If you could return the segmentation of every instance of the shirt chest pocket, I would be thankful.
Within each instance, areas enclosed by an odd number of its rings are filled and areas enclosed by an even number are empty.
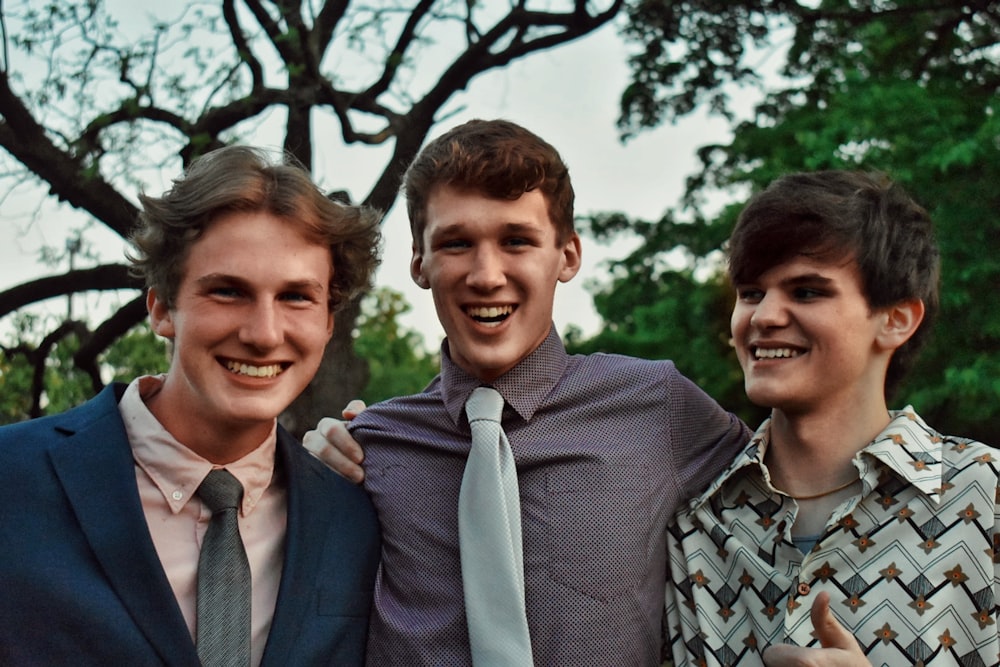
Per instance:
[[[651,523],[649,472],[645,466],[621,466],[590,463],[563,465],[546,473],[546,507],[548,572],[553,579],[583,594],[605,601],[637,588],[647,567]]]

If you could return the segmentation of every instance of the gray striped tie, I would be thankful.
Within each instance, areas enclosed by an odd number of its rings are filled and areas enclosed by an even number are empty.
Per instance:
[[[196,492],[213,514],[202,544],[198,568],[197,619],[197,651],[203,667],[244,667],[250,663],[251,589],[251,574],[244,546],[239,532],[238,519],[239,506],[243,495],[243,487],[233,475],[224,469],[211,470]]]

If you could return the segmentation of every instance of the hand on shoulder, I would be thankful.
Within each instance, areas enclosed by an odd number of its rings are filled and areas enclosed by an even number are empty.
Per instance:
[[[322,418],[315,429],[308,431],[303,438],[303,446],[327,466],[349,480],[359,484],[364,481],[365,474],[362,465],[364,458],[364,451],[347,430],[347,423],[363,411],[367,407],[363,401],[355,399],[350,402],[342,412],[344,421],[329,417]]]

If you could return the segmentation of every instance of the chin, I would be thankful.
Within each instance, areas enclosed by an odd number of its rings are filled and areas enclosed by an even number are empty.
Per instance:
[[[766,408],[779,409],[783,405],[789,403],[789,398],[786,391],[770,391],[761,387],[746,387],[745,391],[748,399],[755,405]]]

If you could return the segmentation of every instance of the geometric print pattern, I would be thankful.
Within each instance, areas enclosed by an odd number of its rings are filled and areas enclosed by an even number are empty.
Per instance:
[[[835,510],[815,546],[805,555],[792,543],[791,528],[798,508],[795,501],[772,487],[763,462],[770,421],[765,421],[745,450],[708,489],[679,512],[667,532],[672,584],[666,589],[666,659],[677,665],[761,665],[760,652],[773,643],[819,646],[811,628],[810,607],[820,590],[831,594],[831,610],[845,627],[850,629],[873,665],[997,665],[1000,661],[998,633],[998,569],[1000,565],[1000,530],[998,526],[998,450],[979,442],[937,434],[910,407],[895,413],[888,427],[854,459],[864,489]]]

